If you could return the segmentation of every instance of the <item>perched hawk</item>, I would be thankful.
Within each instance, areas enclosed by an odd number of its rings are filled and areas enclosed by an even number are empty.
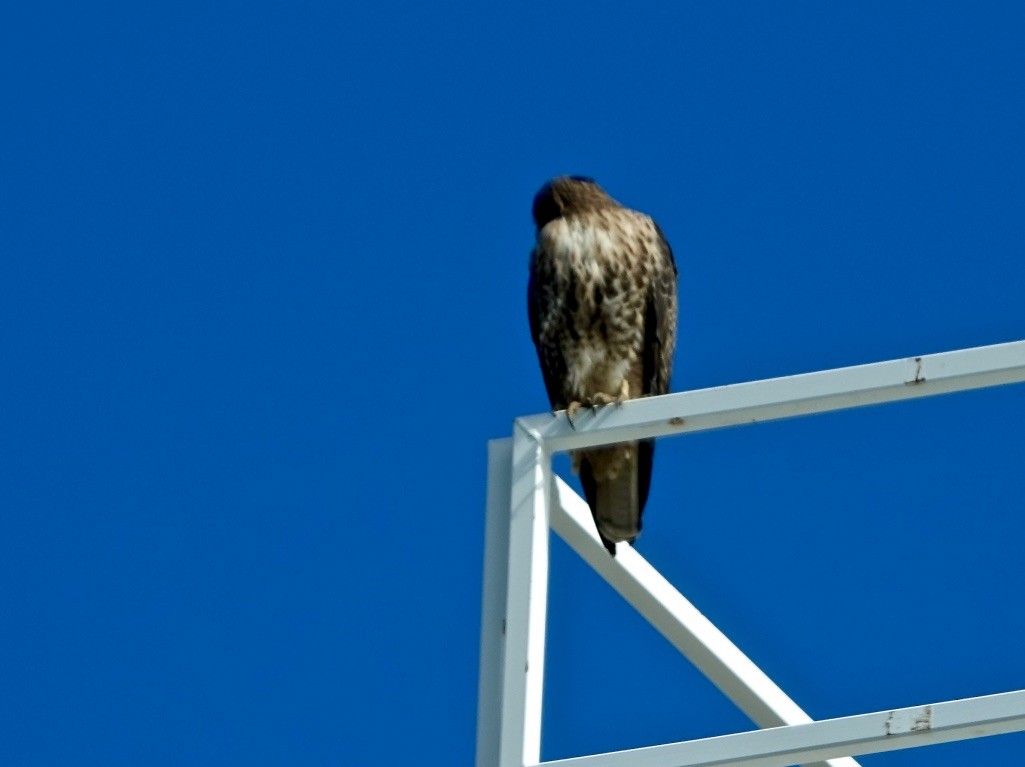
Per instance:
[[[662,232],[650,217],[621,206],[590,178],[564,175],[544,184],[533,201],[533,215],[537,228],[537,242],[531,257],[528,296],[530,326],[552,410],[567,409],[570,419],[583,406],[591,407],[669,391],[677,318],[677,272],[672,252]],[[613,557],[617,541],[633,542],[641,531],[641,517],[649,491],[654,445],[651,439],[577,451],[573,456],[574,470],[578,473],[601,540]]]

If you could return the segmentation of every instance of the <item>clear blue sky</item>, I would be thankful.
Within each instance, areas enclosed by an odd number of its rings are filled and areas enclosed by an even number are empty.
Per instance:
[[[600,3],[496,4],[215,3],[9,3],[0,14],[0,359],[0,762],[9,765],[468,765],[474,745],[486,440],[510,434],[513,417],[547,407],[524,312],[532,194],[550,175],[592,174],[620,201],[654,215],[680,262],[681,315],[675,391],[1025,338],[1025,8],[1019,3]],[[1025,388],[1009,388],[681,438],[660,444],[641,551],[816,719],[1025,688],[1023,585]],[[554,549],[544,755],[549,758],[740,731],[751,725],[558,543]],[[1025,757],[1025,735],[863,758],[864,765],[1011,764]]]

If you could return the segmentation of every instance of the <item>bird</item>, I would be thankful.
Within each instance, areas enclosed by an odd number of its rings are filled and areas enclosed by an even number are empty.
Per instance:
[[[543,185],[534,198],[532,211],[537,239],[530,258],[527,298],[530,329],[552,411],[565,410],[571,424],[581,407],[595,408],[640,397],[669,393],[677,328],[677,265],[665,235],[650,216],[621,205],[589,176],[557,176]],[[641,519],[649,493],[655,440],[648,439],[575,451],[571,456],[603,546],[615,558],[617,542],[634,543],[641,531]]]

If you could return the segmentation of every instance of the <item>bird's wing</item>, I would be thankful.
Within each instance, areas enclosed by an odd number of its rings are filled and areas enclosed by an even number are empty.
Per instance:
[[[558,343],[558,332],[551,326],[559,319],[556,315],[557,308],[553,300],[555,292],[551,283],[554,277],[550,269],[544,267],[540,243],[531,254],[527,298],[531,336],[536,349],[551,407],[555,409],[564,406],[562,390],[567,373],[566,364]]]
[[[676,333],[677,311],[677,269],[671,248],[659,226],[652,222],[656,232],[658,251],[655,255],[660,265],[650,284],[646,298],[642,372],[643,395],[661,395],[669,392]],[[637,447],[637,476],[639,509],[643,512],[649,494],[655,444],[653,439],[639,441]],[[641,524],[638,517],[638,531]]]
[[[658,240],[660,268],[650,284],[646,304],[643,355],[643,393],[653,395],[669,393],[670,380],[675,343],[677,315],[677,269],[671,249],[661,229],[655,224]]]

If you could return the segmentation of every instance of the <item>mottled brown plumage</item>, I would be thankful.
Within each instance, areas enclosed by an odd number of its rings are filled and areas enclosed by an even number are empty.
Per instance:
[[[528,297],[530,324],[551,406],[574,413],[575,409],[668,392],[675,341],[677,312],[676,269],[672,253],[660,229],[649,216],[621,206],[590,178],[566,176],[552,179],[536,194],[533,210],[538,239],[531,258]],[[612,555],[617,541],[633,541],[639,533],[650,482],[654,441],[646,440],[575,452],[573,460],[602,541]]]

